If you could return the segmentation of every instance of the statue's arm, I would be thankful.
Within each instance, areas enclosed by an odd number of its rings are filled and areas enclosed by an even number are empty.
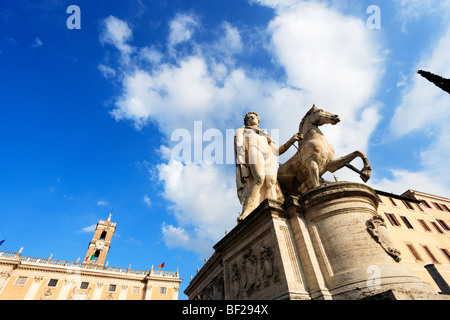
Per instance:
[[[283,154],[297,141],[303,140],[303,136],[299,133],[296,133],[284,144],[277,149],[278,148],[273,148],[275,149],[274,151],[275,155],[279,156]]]
[[[246,163],[245,160],[245,151],[244,136],[244,132],[243,128],[241,128],[236,131],[235,136],[235,159],[236,165],[241,165]]]

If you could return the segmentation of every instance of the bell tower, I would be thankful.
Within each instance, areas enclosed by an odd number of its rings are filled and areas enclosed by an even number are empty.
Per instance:
[[[97,224],[94,235],[92,239],[89,244],[88,248],[84,262],[89,262],[101,265],[105,263],[106,256],[109,251],[111,244],[111,239],[115,231],[116,227],[116,223],[111,222],[111,217],[112,213],[111,211],[107,220],[100,220]]]

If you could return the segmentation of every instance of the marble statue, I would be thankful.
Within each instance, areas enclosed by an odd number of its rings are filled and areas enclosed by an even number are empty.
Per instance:
[[[267,133],[259,128],[260,120],[259,116],[254,112],[248,112],[244,119],[244,126],[235,131],[235,148],[236,178],[238,198],[243,206],[243,210],[238,218],[238,222],[242,221],[245,217],[253,211],[263,200],[268,199],[280,201],[285,201],[277,180],[278,165],[275,157],[280,155],[287,151],[295,142],[301,140],[301,135],[298,133],[294,134],[285,144],[278,148]]]

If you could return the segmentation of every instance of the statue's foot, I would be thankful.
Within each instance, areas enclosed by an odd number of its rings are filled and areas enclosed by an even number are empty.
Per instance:
[[[242,213],[238,216],[237,221],[239,223],[243,221],[248,215],[248,213],[244,212]]]

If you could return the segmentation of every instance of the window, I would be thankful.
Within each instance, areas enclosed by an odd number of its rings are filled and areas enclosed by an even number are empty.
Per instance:
[[[131,294],[139,294],[140,292],[140,287],[135,287],[137,286],[133,287],[132,288]]]
[[[389,199],[393,205],[393,206],[397,206],[397,205],[393,198],[390,197]]]
[[[117,285],[111,284],[110,284],[108,288],[108,292],[115,292],[117,288]]]
[[[17,285],[25,285],[26,282],[28,277],[19,276],[14,284]]]
[[[443,248],[439,248],[446,257],[450,263],[450,253],[447,249]]]
[[[406,244],[406,245],[417,262],[418,261],[423,261],[419,254],[418,253],[415,249],[413,245],[409,243]]]
[[[434,202],[432,202],[437,209],[441,211],[445,211],[444,210],[438,203]]]
[[[386,215],[388,219],[393,226],[401,226],[400,222],[396,219],[395,215],[390,213],[385,212]]]
[[[410,229],[414,229],[413,227],[405,216],[401,216],[401,218],[405,225]]]
[[[431,207],[428,203],[427,201],[423,200],[422,199],[422,203],[428,208],[432,208]]]
[[[100,237],[100,239],[105,240],[107,232],[105,231],[103,231]]]
[[[56,287],[57,283],[58,283],[58,279],[50,279],[47,285],[47,287]]]
[[[426,231],[430,232],[432,231],[428,226],[425,221],[421,219],[417,219],[420,223],[424,229]]]
[[[411,210],[414,210],[413,206],[408,201],[402,200],[402,201],[407,208]]]
[[[167,294],[167,288],[165,287],[160,287],[160,294],[165,295]]]
[[[422,246],[423,248],[428,255],[432,260],[434,263],[438,263],[439,265],[439,262],[435,257],[427,246],[423,245]]]
[[[439,223],[444,229],[444,230],[449,231],[450,231],[450,230],[449,226],[445,223],[445,221],[438,219],[437,220]]]
[[[100,254],[100,250],[96,250],[94,253],[93,261],[94,260],[98,260],[98,258]]]
[[[383,203],[382,199],[381,198],[377,193],[376,196],[379,203]]]
[[[437,231],[437,232],[442,234],[443,232],[439,227],[437,223],[433,221],[430,221],[430,222]]]
[[[447,212],[450,212],[450,210],[445,204],[441,204],[442,208],[443,206],[444,208]]]
[[[421,205],[419,204],[417,204],[417,206],[421,212],[425,212],[424,211]]]
[[[82,290],[88,289],[89,283],[87,282],[82,282],[80,286],[80,289],[84,289]]]

